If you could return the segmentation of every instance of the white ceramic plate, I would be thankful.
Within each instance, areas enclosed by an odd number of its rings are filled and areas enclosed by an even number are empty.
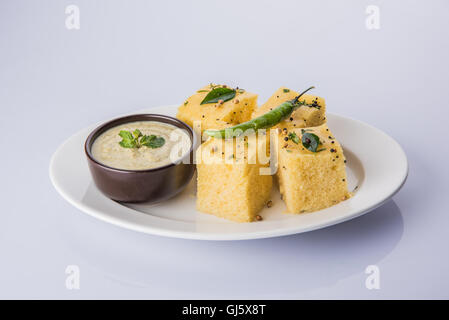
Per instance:
[[[93,182],[88,169],[83,147],[84,142],[88,135],[98,124],[80,131],[62,144],[52,157],[50,165],[50,174],[51,180],[57,191],[74,206],[96,218],[128,229],[156,235],[180,238],[207,240],[237,240],[273,237],[294,234],[318,229],[354,218],[372,210],[381,205],[394,195],[403,185],[407,177],[408,167],[406,155],[398,143],[380,130],[359,121],[332,114],[327,114],[328,125],[343,147],[347,162],[347,175],[349,191],[356,189],[353,197],[332,207],[316,212],[297,215],[285,214],[286,208],[277,190],[273,190],[272,198],[273,206],[262,210],[263,221],[239,224],[199,212],[195,208],[195,177],[185,190],[174,198],[156,205],[135,204],[131,205],[124,205],[111,200],[98,191]],[[142,111],[150,113],[157,113],[175,116],[177,106],[165,106]]]

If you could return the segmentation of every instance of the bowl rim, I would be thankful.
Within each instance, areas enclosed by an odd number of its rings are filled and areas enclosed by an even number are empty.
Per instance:
[[[181,164],[185,158],[191,155],[197,142],[196,134],[191,127],[184,122],[174,117],[161,114],[145,113],[141,113],[139,114],[132,114],[112,119],[96,127],[87,137],[84,144],[84,151],[88,159],[88,160],[105,169],[121,173],[148,173],[162,170]],[[147,121],[155,121],[164,122],[158,119],[164,119],[172,121],[171,124],[177,127],[188,131],[191,139],[191,145],[188,151],[177,162],[173,162],[163,166],[147,169],[140,170],[122,169],[111,167],[95,159],[91,152],[91,149],[94,142],[98,137],[100,135],[107,130],[114,127],[128,122]],[[133,120],[126,121],[131,118]]]

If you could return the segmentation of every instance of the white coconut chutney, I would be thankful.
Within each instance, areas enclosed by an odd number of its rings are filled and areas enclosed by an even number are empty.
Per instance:
[[[188,152],[191,146],[192,142],[187,131],[173,125],[156,121],[141,121],[127,123],[109,129],[104,132],[94,141],[91,151],[93,157],[99,162],[113,168],[131,170],[143,170],[160,167],[176,162]],[[118,136],[121,130],[133,132],[137,129],[144,135],[153,135],[164,138],[165,142],[161,147],[155,148],[144,146],[137,148],[126,148],[121,146],[122,137]]]

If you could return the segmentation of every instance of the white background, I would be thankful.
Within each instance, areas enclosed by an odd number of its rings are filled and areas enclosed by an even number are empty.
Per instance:
[[[1,171],[0,198],[0,298],[363,298],[449,298],[449,238],[448,171],[449,1],[282,1],[13,1],[0,1],[0,125]],[[259,93],[260,104],[282,85],[300,90],[311,85],[317,86],[315,93],[326,98],[328,111],[361,120],[380,128],[396,139],[406,151],[410,165],[409,178],[403,189],[387,204],[365,216],[340,225],[305,234],[273,239],[231,242],[205,242],[169,239],[140,234],[100,222],[70,206],[52,188],[48,175],[50,156],[67,137],[92,123],[146,107],[180,103],[195,90],[210,82],[225,83]],[[70,4],[78,5],[81,13],[81,30],[66,30],[65,7]],[[379,266],[381,274],[381,290],[365,289],[365,268],[372,264]],[[80,290],[67,290],[65,268],[73,264],[81,267]],[[368,30],[365,25],[367,5],[377,5],[380,9],[380,30]]]

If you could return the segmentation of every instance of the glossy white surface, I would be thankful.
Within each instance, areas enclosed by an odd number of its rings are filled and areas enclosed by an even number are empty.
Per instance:
[[[449,22],[447,1],[381,1],[377,0],[317,1],[119,1],[115,0],[31,1],[0,0],[0,141],[2,147],[0,197],[0,298],[291,298],[354,298],[358,299],[423,298],[449,298],[449,213],[448,127]],[[48,174],[50,158],[61,143],[73,133],[103,119],[152,106],[179,103],[200,86],[211,81],[226,82],[259,93],[259,101],[264,101],[281,85],[299,89],[312,85],[325,97],[329,111],[369,123],[397,140],[406,152],[410,168],[406,184],[389,202],[362,217],[317,231],[277,238],[226,242],[173,239],[139,233],[116,227],[83,214],[59,196],[51,184]],[[64,29],[66,4],[79,4],[82,28],[78,32]],[[380,10],[380,30],[367,30],[365,24],[367,5],[377,5]],[[67,265],[78,265],[80,270],[80,290],[68,290],[65,285]],[[367,265],[377,265],[380,271],[380,290],[368,290],[365,286]],[[227,39],[232,34],[232,44],[213,48],[209,38]],[[73,161],[85,162],[84,156]]]
[[[72,160],[82,158],[84,154],[83,146],[87,137],[97,124],[81,131],[69,138],[54,154],[50,163],[50,178],[57,191],[69,202],[79,209],[99,219],[125,228],[150,234],[187,239],[210,240],[240,240],[266,238],[294,234],[318,229],[352,219],[378,207],[392,197],[402,186],[407,176],[408,166],[406,157],[401,147],[391,138],[384,133],[362,122],[327,113],[329,127],[342,145],[347,158],[348,186],[350,191],[357,189],[353,197],[332,207],[313,213],[298,215],[283,214],[286,210],[284,202],[280,200],[279,192],[274,188],[272,196],[273,206],[262,210],[259,214],[265,219],[261,222],[240,224],[231,222],[199,212],[195,209],[195,178],[185,191],[168,201],[153,205],[143,204],[124,205],[113,201],[104,196],[94,185],[86,162]],[[172,116],[176,115],[177,105],[153,108],[135,113],[157,113]]]

